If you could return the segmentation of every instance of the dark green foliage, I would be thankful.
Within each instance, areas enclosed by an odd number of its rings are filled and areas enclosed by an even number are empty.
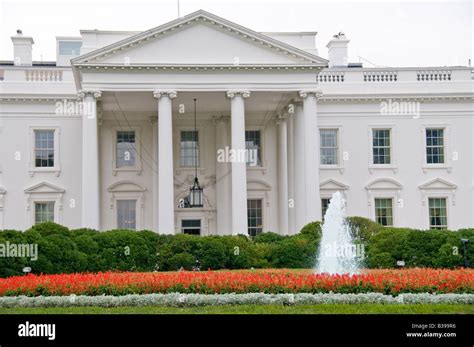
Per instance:
[[[63,226],[52,223],[45,223],[37,225],[24,232],[9,230],[0,231],[0,244],[37,244],[39,253],[36,262],[28,258],[12,257],[0,257],[0,277],[22,275],[22,269],[27,266],[32,268],[33,273],[55,273],[117,271],[168,271],[182,269],[191,270],[199,262],[201,270],[265,268],[309,268],[314,267],[321,235],[321,222],[313,222],[306,225],[299,234],[287,236],[269,232],[250,238],[242,235],[236,236],[223,236],[161,235],[151,231],[114,230],[103,232],[87,229],[70,230]],[[464,253],[461,238],[469,239],[467,246],[467,254],[471,264],[474,264],[474,229],[464,229],[457,231],[424,231],[402,228],[388,228],[361,217],[349,217],[348,222],[356,242],[364,243],[366,256],[364,264],[370,268],[384,268],[397,267],[397,261],[404,260],[407,267],[436,267],[453,268],[463,266]]]

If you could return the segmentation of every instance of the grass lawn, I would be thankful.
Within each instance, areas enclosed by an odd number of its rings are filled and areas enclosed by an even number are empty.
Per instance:
[[[474,305],[452,304],[418,304],[410,305],[388,304],[321,304],[319,305],[283,306],[260,305],[210,306],[182,308],[150,306],[140,307],[116,307],[112,308],[92,307],[82,307],[64,308],[60,307],[42,308],[0,308],[0,314],[385,314],[474,314]]]

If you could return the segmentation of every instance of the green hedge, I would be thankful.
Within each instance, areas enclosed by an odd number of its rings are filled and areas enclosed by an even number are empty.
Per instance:
[[[87,229],[70,230],[63,226],[52,223],[39,224],[24,232],[9,230],[0,231],[0,244],[4,244],[8,241],[12,244],[38,244],[39,256],[35,262],[27,258],[9,257],[0,257],[0,277],[22,274],[22,267],[30,266],[33,273],[48,273],[93,272],[113,270],[122,271],[163,271],[194,268],[198,259],[201,269],[287,268],[309,268],[314,266],[321,234],[321,227],[319,221],[306,225],[298,235],[284,236],[269,232],[261,234],[251,239],[245,236],[223,236],[161,235],[151,231],[114,230],[103,232]],[[474,229],[467,229],[456,231],[424,231],[401,228],[385,228],[367,219],[359,217],[349,217],[348,222],[356,242],[364,243],[366,257],[363,264],[370,268],[383,268],[396,267],[397,260],[404,260],[407,267],[440,267],[451,268],[463,266],[463,251],[461,237],[472,240],[468,245],[468,258],[474,264]]]

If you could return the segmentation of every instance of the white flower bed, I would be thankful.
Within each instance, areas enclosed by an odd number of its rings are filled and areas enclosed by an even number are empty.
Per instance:
[[[259,293],[237,294],[187,294],[173,293],[171,294],[157,294],[113,296],[87,296],[83,295],[59,296],[49,296],[29,297],[25,296],[7,297],[0,297],[0,307],[75,307],[92,306],[107,307],[130,306],[154,306],[185,307],[217,305],[301,305],[324,304],[357,304],[368,303],[391,304],[474,304],[474,294],[402,294],[395,297],[378,293],[348,294],[331,293],[319,294],[309,294],[305,293],[293,294],[269,294]]]

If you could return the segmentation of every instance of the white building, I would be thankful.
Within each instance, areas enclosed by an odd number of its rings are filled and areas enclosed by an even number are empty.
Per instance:
[[[368,217],[386,225],[403,226],[423,229],[442,228],[456,229],[474,226],[473,82],[471,69],[466,67],[366,68],[346,62],[349,40],[341,32],[327,44],[329,60],[320,58],[316,49],[316,32],[282,33],[258,33],[204,11],[198,11],[144,32],[122,32],[82,30],[79,37],[57,37],[57,62],[32,62],[33,39],[20,33],[12,37],[15,60],[0,63],[0,229],[25,229],[38,222],[51,220],[72,228],[87,227],[105,230],[119,227],[154,230],[162,233],[239,234],[272,231],[284,234],[297,232],[308,222],[320,219],[331,194],[340,190],[346,196],[348,215]],[[197,174],[204,191],[204,207],[187,208],[187,197],[195,175],[195,146],[197,146]],[[238,151],[251,148],[253,163],[223,160],[226,149]],[[197,134],[194,130],[193,101],[197,98]]]

